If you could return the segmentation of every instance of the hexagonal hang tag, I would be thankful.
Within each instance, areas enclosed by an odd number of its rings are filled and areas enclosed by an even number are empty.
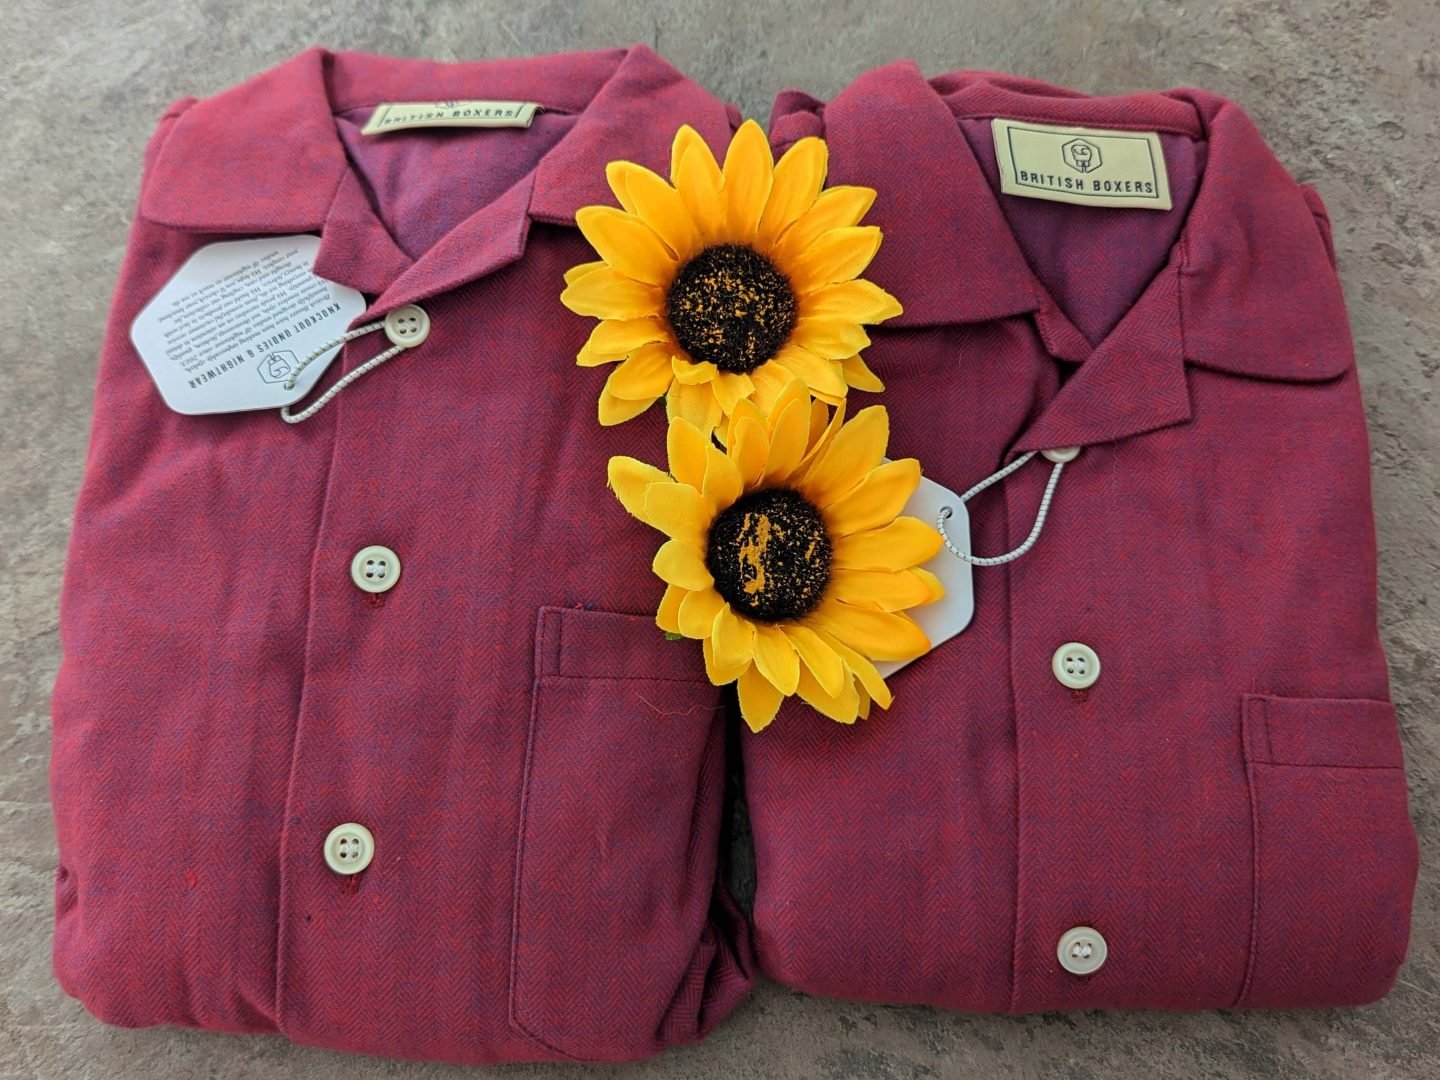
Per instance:
[[[301,234],[214,243],[197,250],[141,311],[131,326],[130,337],[169,408],[192,415],[276,408],[297,402],[309,392],[341,348],[338,343],[299,370],[312,351],[339,338],[367,305],[358,291],[314,275],[312,268],[320,241],[315,235]]]

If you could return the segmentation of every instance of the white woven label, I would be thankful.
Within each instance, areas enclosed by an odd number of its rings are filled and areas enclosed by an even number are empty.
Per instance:
[[[953,555],[943,546],[923,567],[938,577],[945,587],[945,595],[937,602],[906,611],[927,634],[932,649],[962,632],[970,623],[975,609],[971,565]],[[953,544],[962,551],[969,551],[969,525],[966,507],[955,493],[924,476],[903,510],[904,515],[917,518],[933,526],[942,507],[949,507],[952,515],[945,521],[945,528]],[[875,664],[882,676],[887,677],[914,661],[888,661]]]
[[[130,337],[167,405],[179,413],[194,415],[277,408],[304,398],[340,350],[339,344],[308,364],[288,389],[286,384],[306,355],[340,336],[367,305],[361,292],[316,276],[311,270],[320,242],[317,236],[305,234],[215,243],[196,251],[135,318]]]
[[[478,127],[482,128],[515,127],[528,128],[541,107],[537,102],[471,100],[434,102],[382,103],[377,106],[360,133],[364,135],[375,135],[394,130],[431,127]]]
[[[1156,132],[1107,130],[1059,126],[996,118],[992,126],[1002,193],[1089,206],[1170,210],[1172,204],[1162,144]]]

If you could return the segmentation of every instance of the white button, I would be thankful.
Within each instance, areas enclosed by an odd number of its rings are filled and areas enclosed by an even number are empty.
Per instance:
[[[1100,933],[1093,928],[1081,926],[1070,929],[1060,939],[1057,949],[1057,955],[1062,968],[1075,975],[1089,975],[1100,969],[1107,959],[1108,951],[1106,941]]]
[[[392,344],[412,348],[422,343],[429,335],[431,324],[427,312],[415,305],[405,305],[387,314],[384,321],[384,330]]]
[[[1052,463],[1068,463],[1080,455],[1081,448],[1077,446],[1065,447],[1042,450],[1042,456]]]
[[[372,861],[375,847],[373,835],[365,826],[355,823],[346,823],[335,827],[326,837],[323,850],[325,861],[331,870],[342,875],[352,875],[363,871]]]
[[[351,577],[358,588],[371,593],[382,593],[393,587],[398,580],[401,570],[400,562],[394,551],[384,546],[372,545],[362,549],[354,556],[351,566]]]
[[[1085,689],[1091,686],[1098,680],[1101,668],[1100,659],[1093,649],[1083,643],[1069,642],[1057,649],[1052,658],[1052,671],[1057,680],[1065,686],[1074,689]]]

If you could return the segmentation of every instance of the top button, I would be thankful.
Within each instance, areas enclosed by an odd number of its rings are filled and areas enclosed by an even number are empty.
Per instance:
[[[404,305],[387,314],[384,320],[384,330],[391,343],[407,348],[412,348],[422,343],[428,336],[431,325],[429,317],[423,309],[416,305]]]
[[[1054,448],[1041,451],[1043,457],[1053,463],[1068,463],[1080,455],[1081,448],[1077,446]]]

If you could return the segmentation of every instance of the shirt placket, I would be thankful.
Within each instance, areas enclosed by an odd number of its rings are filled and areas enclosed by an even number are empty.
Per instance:
[[[1017,770],[1017,908],[1012,1011],[1212,1002],[1232,998],[1242,973],[1248,889],[1244,859],[1215,860],[1217,835],[1244,849],[1247,810],[1243,791],[1226,785],[1224,719],[1208,715],[1185,686],[1205,669],[1204,638],[1186,639],[1187,612],[1204,602],[1203,572],[1154,572],[1155,555],[1181,566],[1199,566],[1200,553],[1183,549],[1200,498],[1187,487],[1184,373],[1173,343],[1146,317],[1123,326],[1077,370],[1047,405],[1018,445],[1031,447],[1073,440],[1081,450],[1066,466],[1040,542],[1008,567]],[[1031,464],[1009,478],[1006,509],[1012,538],[1027,534],[1049,472]],[[1152,957],[1179,951],[1184,971],[1157,969]],[[1167,294],[1163,281],[1151,295],[1151,311]],[[1176,801],[1196,807],[1194,816],[1175,814]],[[1177,717],[1175,701],[1198,703]],[[1209,892],[1208,910],[1189,901]],[[1153,528],[1137,534],[1136,520],[1153,521]]]
[[[411,908],[433,903],[437,926],[476,926],[478,895],[447,886],[452,872],[479,877],[481,867],[460,867],[434,841],[428,854],[445,861],[442,874],[417,861],[416,835],[444,811],[436,775],[418,775],[405,763],[429,758],[422,692],[413,681],[418,657],[432,637],[421,596],[440,570],[427,471],[443,465],[443,447],[430,454],[408,454],[415,417],[442,388],[434,372],[463,337],[453,327],[467,309],[460,292],[485,287],[474,279],[518,256],[522,229],[511,215],[526,204],[528,187],[462,223],[440,243],[454,248],[464,230],[484,231],[491,243],[470,245],[470,260],[436,259],[435,249],[413,262],[398,249],[349,176],[341,183],[316,268],[377,295],[350,329],[375,325],[379,330],[348,340],[307,406],[341,383],[343,391],[296,429],[297,439],[331,437],[331,459],[311,562],[309,615],[304,667],[280,852],[281,887],[276,990],[279,1028],[298,1041],[346,1040],[352,1046],[392,1052],[402,1026],[416,1047],[446,1045],[444,1010],[424,1010],[436,1031],[412,1019],[394,1028],[376,1018],[415,1006],[436,988],[406,989],[405,969],[414,962]],[[468,961],[459,953],[445,977],[465,983]],[[387,367],[368,369],[385,353],[395,353]],[[469,765],[483,782],[489,761]],[[481,850],[484,828],[476,829],[474,849]],[[489,1036],[473,1032],[477,1047]]]

